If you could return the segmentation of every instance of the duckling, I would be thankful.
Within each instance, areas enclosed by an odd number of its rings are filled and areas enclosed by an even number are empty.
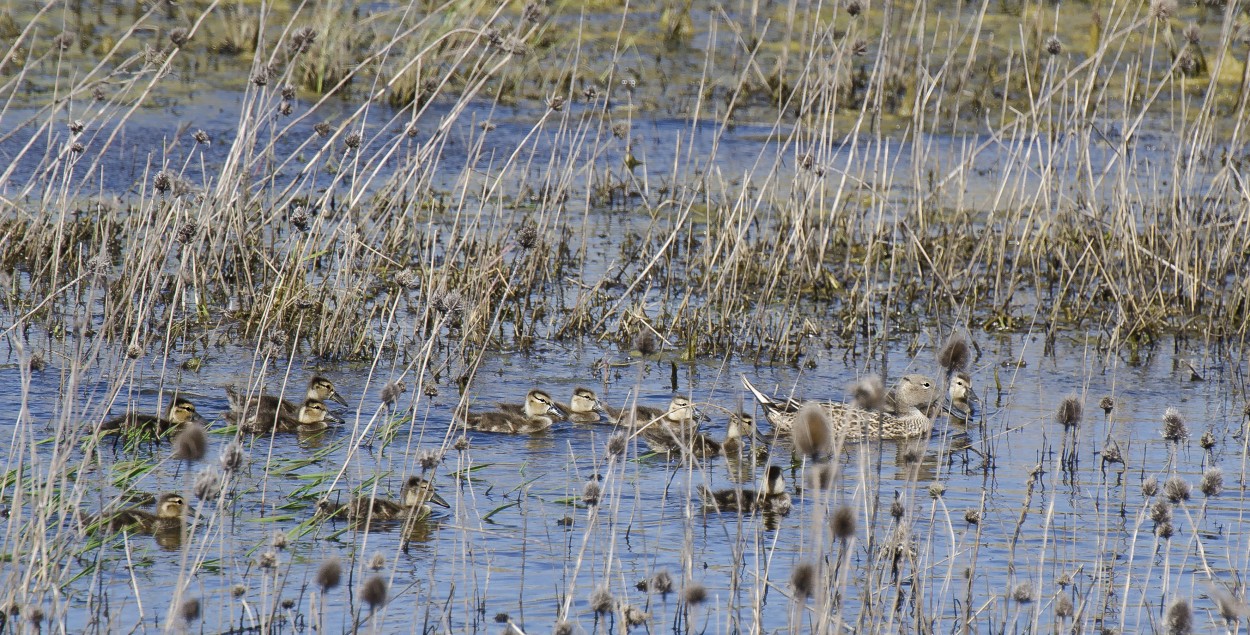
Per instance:
[[[699,410],[695,406],[688,398],[679,395],[673,397],[666,410],[647,406],[637,405],[631,410],[610,408],[605,408],[610,420],[614,423],[633,428],[637,428],[650,425],[654,423],[661,423],[670,427],[687,428],[697,428],[698,421],[709,420],[707,416]]]
[[[175,398],[171,404],[166,418],[153,415],[129,412],[121,416],[110,419],[100,424],[98,431],[99,436],[114,434],[128,435],[137,434],[158,438],[167,435],[184,424],[192,422],[206,424],[205,420],[196,410],[195,406],[189,401],[183,398]]]
[[[297,421],[302,404],[297,404],[273,395],[265,394],[254,395],[248,398],[238,393],[234,386],[227,386],[226,391],[231,410],[237,413],[258,413],[258,419],[273,419],[276,412],[278,417]],[[306,400],[315,400],[319,402],[333,401],[344,406],[349,405],[337,391],[332,381],[317,374],[310,379],[306,393]]]
[[[890,440],[922,437],[932,431],[933,420],[920,408],[928,406],[936,397],[936,384],[929,377],[918,374],[910,374],[901,378],[899,385],[895,388],[891,412],[878,412],[860,409],[844,403],[822,402],[818,404],[830,418],[834,435],[849,441],[880,438]],[[755,397],[765,411],[765,415],[777,434],[791,434],[798,410],[804,403],[790,399],[783,402],[767,396],[757,389],[743,376],[743,384]]]
[[[965,423],[974,419],[979,413],[979,400],[972,387],[971,377],[966,372],[957,372],[951,380],[948,394],[949,400],[948,411],[952,420]]]
[[[410,519],[415,520],[428,517],[432,512],[429,502],[449,509],[449,504],[434,490],[431,482],[419,476],[410,476],[401,490],[400,500],[396,501],[362,494],[343,505],[337,505],[326,499],[320,499],[314,517],[327,518],[346,515],[348,519],[357,522],[381,522]]]
[[[755,427],[753,416],[743,412],[738,412],[730,415],[725,439],[721,446],[725,456],[740,456],[746,453],[751,453],[753,448],[753,456],[758,460],[763,460],[768,457],[769,451],[767,443],[759,434]],[[756,444],[749,443],[746,438],[754,439]]]
[[[186,506],[185,499],[178,493],[167,493],[160,496],[157,502],[155,514],[138,508],[128,508],[108,513],[99,514],[88,518],[86,522],[89,528],[103,529],[111,532],[126,531],[144,534],[158,534],[182,531]]]
[[[574,391],[567,407],[562,404],[556,404],[567,412],[569,420],[575,423],[596,423],[602,420],[606,410],[593,390],[579,386]]]
[[[722,444],[706,433],[700,431],[694,426],[674,426],[654,424],[641,427],[637,433],[655,452],[667,454],[679,454],[702,459],[718,456],[722,451]]]
[[[225,413],[227,421],[238,426],[240,430],[255,434],[263,434],[273,432],[296,432],[303,433],[316,432],[327,428],[329,422],[342,423],[342,419],[330,413],[323,402],[309,398],[299,408],[295,417],[287,417],[279,410],[265,413],[254,412],[245,418],[235,411]]]
[[[537,388],[528,392],[523,414],[502,410],[474,414],[470,413],[464,416],[464,422],[467,428],[485,432],[516,434],[531,434],[541,432],[553,425],[555,419],[567,417],[548,393]]]
[[[697,488],[705,512],[728,512],[749,513],[757,511],[768,514],[787,515],[792,507],[791,498],[787,491],[782,469],[774,465],[767,468],[762,490],[758,492],[748,489],[730,489],[713,491],[702,485]]]

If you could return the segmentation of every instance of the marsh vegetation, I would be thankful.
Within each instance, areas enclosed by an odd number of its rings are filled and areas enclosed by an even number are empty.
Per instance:
[[[1244,612],[1244,344],[1249,326],[1250,193],[1245,182],[1250,15],[1242,2],[955,3],[561,2],[270,3],[200,1],[60,2],[0,6],[0,320],[4,401],[2,629],[341,631],[557,630],[1017,632],[1239,630]],[[842,400],[857,379],[922,372],[946,382],[964,369],[987,407],[967,426],[941,416],[931,440],[855,443],[825,462],[793,457],[787,440],[769,449],[793,490],[794,510],[782,520],[702,512],[698,487],[756,486],[764,467],[655,457],[638,438],[609,451],[611,428],[564,423],[525,439],[465,432],[456,416],[545,387],[559,401],[586,384],[614,407],[688,397],[719,426],[744,405],[740,374],[778,394]],[[317,515],[318,503],[397,498],[414,476],[438,486],[450,509],[379,526]],[[171,420],[186,398],[211,425],[179,442],[97,438],[98,428],[128,409]],[[229,385],[247,400],[264,391],[290,399],[289,433],[243,434],[220,419]],[[143,510],[170,492],[185,497],[186,532],[163,539]],[[300,393],[317,372],[335,380],[347,407]],[[974,346],[962,365],[937,356],[953,333]],[[326,431],[312,401],[343,419]]]

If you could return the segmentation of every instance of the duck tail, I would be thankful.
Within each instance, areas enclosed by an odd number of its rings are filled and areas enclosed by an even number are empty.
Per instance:
[[[232,384],[226,386],[225,390],[228,400],[230,409],[233,410],[242,412],[244,409],[244,400],[235,386]]]
[[[752,393],[759,404],[767,409],[778,409],[778,402],[772,398],[764,394],[750,383],[746,376],[742,375],[741,377],[744,387]]]

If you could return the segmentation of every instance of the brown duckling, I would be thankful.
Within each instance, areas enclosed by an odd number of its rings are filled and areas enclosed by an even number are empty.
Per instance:
[[[226,391],[231,410],[237,413],[258,413],[262,419],[271,419],[277,416],[291,421],[299,418],[299,411],[303,404],[297,403],[268,394],[253,395],[249,398],[239,393],[234,386],[227,386]],[[323,403],[332,401],[344,406],[348,406],[347,402],[337,391],[332,381],[318,374],[310,379],[304,400],[315,400]]]
[[[309,433],[326,429],[329,422],[340,423],[344,420],[329,412],[323,402],[310,398],[305,401],[293,418],[283,415],[280,410],[266,413],[254,412],[243,418],[239,412],[231,411],[225,414],[227,421],[238,426],[241,431],[257,434],[263,434],[273,432],[290,432]]]
[[[606,413],[606,410],[593,390],[583,387],[579,387],[574,390],[569,405],[556,404],[567,412],[569,420],[575,423],[596,423],[601,421]]]
[[[535,388],[527,394],[523,414],[502,410],[465,415],[464,422],[467,428],[484,432],[515,434],[531,434],[544,431],[552,425],[557,418],[566,418],[565,414],[555,403],[549,393]]]
[[[765,460],[769,454],[768,443],[759,433],[755,427],[753,416],[743,412],[738,412],[730,415],[725,440],[721,445],[725,456],[752,456],[757,460]]]
[[[637,405],[631,410],[605,407],[610,421],[617,424],[635,428],[641,427],[650,424],[664,424],[670,427],[688,428],[697,427],[698,421],[708,419],[688,398],[679,395],[673,397],[666,409]]]
[[[87,526],[112,532],[125,531],[144,534],[157,534],[182,531],[187,503],[181,494],[167,493],[158,497],[155,514],[136,507],[98,514],[87,519]]]
[[[762,490],[758,492],[747,489],[729,489],[713,491],[700,484],[698,491],[705,512],[729,512],[748,513],[756,511],[781,515],[788,515],[793,505],[787,491],[782,469],[774,465],[767,468]]]
[[[936,398],[936,383],[924,375],[912,374],[901,377],[900,384],[892,391],[893,397],[887,399],[889,411],[883,412],[862,409],[848,404],[836,402],[817,402],[832,422],[834,436],[851,441],[880,438],[897,440],[922,437],[932,431],[933,421],[922,410]],[[767,419],[779,435],[791,435],[796,417],[804,403],[791,399],[782,401],[765,395],[757,389],[743,376],[742,381],[763,408]]]
[[[319,500],[315,516],[322,518],[345,516],[355,522],[379,522],[409,519],[414,520],[424,518],[432,513],[429,502],[449,509],[449,504],[435,491],[431,482],[421,476],[410,476],[402,487],[400,500],[396,501],[364,494],[359,495],[344,505],[337,505],[326,499]]]
[[[104,421],[98,428],[98,435],[120,434],[125,435],[143,435],[157,438],[165,436],[187,423],[194,422],[206,425],[205,419],[196,411],[195,406],[186,399],[177,397],[170,405],[167,417],[132,412]]]

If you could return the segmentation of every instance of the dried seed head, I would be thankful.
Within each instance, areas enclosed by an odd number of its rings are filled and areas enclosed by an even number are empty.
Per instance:
[[[331,127],[329,123],[325,122],[320,122],[314,125],[314,131],[319,137],[324,138],[328,136],[331,131]]]
[[[287,84],[282,87],[281,92],[282,98],[287,101],[294,101],[296,98],[296,90],[294,86]]]
[[[857,528],[857,522],[855,510],[852,507],[844,505],[837,508],[834,512],[831,521],[831,527],[835,538],[845,541],[855,536]]]
[[[201,129],[199,129],[193,134],[193,138],[197,144],[206,145],[211,145],[211,139],[210,134]]]
[[[1200,438],[1199,445],[1205,450],[1210,450],[1216,445],[1216,438],[1211,430],[1206,430]]]
[[[276,567],[278,562],[277,553],[271,550],[267,550],[260,555],[258,561],[258,566],[262,569],[272,569]]]
[[[241,598],[246,594],[247,588],[244,584],[236,584],[231,587],[231,595],[235,598]]]
[[[199,619],[201,612],[200,600],[197,598],[192,598],[184,601],[179,608],[179,614],[182,619],[189,623]]]
[[[1157,20],[1163,21],[1167,21],[1176,14],[1178,8],[1176,0],[1152,0],[1150,10],[1150,15]]]
[[[418,287],[420,280],[416,272],[410,269],[405,269],[398,272],[395,276],[394,281],[401,287],[407,289],[412,289]]]
[[[73,142],[70,147],[70,151],[75,154],[81,154],[85,151],[85,147],[82,143],[78,142]]]
[[[905,513],[905,509],[898,491],[896,491],[890,510],[891,515],[894,520],[898,521],[902,519]]]
[[[1177,503],[1190,500],[1191,488],[1190,484],[1179,476],[1174,476],[1165,481],[1163,490],[1166,497],[1173,503]]]
[[[1200,484],[1200,490],[1204,496],[1209,497],[1218,496],[1222,491],[1224,487],[1224,477],[1221,469],[1217,467],[1207,469],[1203,474]]]
[[[76,39],[75,33],[66,31],[60,33],[52,39],[53,46],[62,51],[67,51],[72,47]]]
[[[321,588],[322,592],[327,591],[336,587],[340,584],[342,572],[341,562],[337,556],[333,556],[325,561],[319,566],[315,576],[315,582]]]
[[[506,623],[510,621],[510,616],[504,612],[499,612],[494,617],[494,621],[497,623]]]
[[[1240,620],[1247,613],[1245,604],[1227,590],[1221,586],[1215,586],[1210,594],[1215,603],[1222,618],[1231,625],[1233,623]]]
[[[1061,593],[1056,597],[1054,605],[1055,616],[1063,620],[1065,620],[1073,615],[1074,607],[1071,598],[1065,593]]]
[[[269,72],[267,67],[261,67],[252,74],[250,80],[252,84],[259,87],[263,87],[267,85],[269,78]]]
[[[849,0],[846,5],[846,11],[851,17],[855,17],[862,13],[863,7],[861,0]]]
[[[422,390],[425,396],[430,398],[437,397],[439,393],[437,386],[433,383],[425,383]],[[461,447],[456,449],[462,449]]]
[[[371,557],[367,565],[369,569],[376,572],[382,570],[386,565],[386,558],[381,552],[375,552]]]
[[[178,27],[171,30],[168,35],[169,40],[177,47],[183,47],[189,40],[189,32],[186,28]]]
[[[227,445],[222,451],[219,461],[222,468],[225,472],[230,473],[237,471],[242,465],[244,457],[244,451],[241,443],[236,440]]]
[[[613,610],[614,598],[610,591],[605,587],[597,587],[591,594],[589,598],[590,608],[597,614],[605,614],[609,613]]]
[[[362,585],[359,594],[361,601],[369,605],[371,610],[383,605],[387,600],[388,590],[388,583],[382,576],[376,575],[366,580]]]
[[[85,123],[80,120],[74,120],[68,123],[68,127],[72,135],[76,136],[82,133],[85,129]]]
[[[193,489],[193,493],[197,499],[204,500],[214,499],[220,494],[222,485],[221,475],[215,467],[209,466],[200,470],[196,477]]]
[[[159,171],[153,178],[153,186],[156,191],[162,194],[164,194],[170,191],[172,187],[172,177],[167,171]]]
[[[344,145],[349,150],[356,150],[361,146],[363,139],[363,135],[359,131],[355,131],[348,134],[344,139]]]
[[[553,635],[574,635],[574,625],[570,622],[566,620],[558,620],[553,628]]]
[[[1174,535],[1174,525],[1170,522],[1166,522],[1160,524],[1155,527],[1155,532],[1158,537],[1169,541]]]
[[[516,235],[517,244],[523,249],[528,250],[534,248],[538,241],[538,233],[535,227],[528,225],[524,225],[517,230]]]
[[[1061,54],[1063,50],[1063,46],[1058,37],[1053,35],[1047,39],[1045,43],[1045,50],[1049,55],[1054,56]]]
[[[622,432],[617,432],[610,436],[605,447],[606,454],[610,457],[618,457],[623,455],[627,448],[627,436]]]
[[[797,415],[792,432],[794,447],[800,453],[810,458],[814,459],[832,452],[832,440],[831,423],[827,414],[819,404],[813,403],[808,403],[801,408]]]
[[[800,600],[805,600],[813,596],[815,590],[816,576],[816,570],[815,566],[807,562],[802,562],[795,566],[791,576],[791,584],[794,589],[795,597]]]
[[[130,359],[137,359],[143,355],[143,348],[139,344],[135,343],[131,343],[127,348],[126,353],[126,357]]]
[[[883,406],[886,396],[884,385],[880,377],[876,375],[870,375],[861,379],[852,386],[852,403],[857,408],[865,410],[878,410]]]
[[[1101,398],[1099,403],[1099,407],[1104,410],[1105,415],[1109,416],[1115,405],[1114,400],[1110,395],[1106,395]]]
[[[294,598],[283,598],[280,603],[280,607],[284,610],[290,610],[295,607],[296,601]]]
[[[175,235],[175,240],[179,243],[185,245],[191,243],[199,229],[196,223],[188,221],[181,225]]]
[[[960,335],[952,335],[939,351],[937,360],[940,366],[950,374],[965,370],[970,360],[970,350],[966,340]]]
[[[624,606],[623,612],[627,628],[643,626],[650,620],[650,614],[645,612],[638,608],[632,605]]]
[[[436,449],[426,449],[418,453],[418,463],[423,473],[428,472],[436,468],[443,461],[444,455],[442,450]]]
[[[1031,582],[1026,581],[1021,583],[1016,586],[1012,593],[1012,599],[1018,603],[1023,604],[1028,604],[1033,601],[1034,593],[1034,588]]]
[[[1167,609],[1164,621],[1165,628],[1168,635],[1186,635],[1192,632],[1193,624],[1192,611],[1188,599],[1178,599],[1171,604]]]
[[[178,433],[173,442],[174,449],[172,454],[173,458],[188,461],[200,461],[205,455],[208,444],[207,434],[203,426],[197,423],[191,423],[183,426],[183,430]]]
[[[1062,401],[1056,413],[1055,418],[1056,422],[1060,423],[1065,429],[1071,429],[1077,427],[1080,423],[1083,416],[1083,407],[1080,401],[1074,396],[1069,396]]]
[[[316,41],[317,33],[310,27],[305,26],[294,31],[292,35],[288,46],[291,51],[295,53],[306,53]]]
[[[660,570],[653,574],[647,581],[646,588],[648,593],[655,594],[659,594],[666,596],[673,591],[674,587],[673,579],[667,570]]]
[[[293,102],[288,100],[284,100],[280,102],[277,108],[279,114],[283,116],[289,116],[293,111]]]
[[[40,606],[32,605],[26,607],[23,618],[36,627],[36,632],[38,632],[40,625],[45,618],[44,612]]]
[[[285,550],[289,543],[289,538],[285,532],[278,530],[273,532],[271,539],[271,543],[274,548],[280,551]]]
[[[932,499],[936,499],[942,497],[946,490],[945,484],[941,482],[935,482],[930,484],[928,488],[929,494]]]
[[[1158,492],[1159,483],[1156,477],[1152,476],[1142,483],[1142,493],[1144,497],[1149,498],[1154,497]]]
[[[466,450],[470,447],[469,439],[465,436],[460,436],[454,444],[453,447],[456,450],[462,452]]]
[[[686,603],[692,606],[697,606],[703,603],[707,598],[707,592],[705,587],[701,584],[692,582],[683,590],[683,598]]]
[[[1152,506],[1150,514],[1151,520],[1157,525],[1172,521],[1172,507],[1166,500],[1158,500]]]
[[[973,509],[967,509],[964,515],[965,522],[971,525],[978,525],[982,517],[980,511]]]
[[[547,106],[553,111],[559,112],[563,110],[566,102],[566,96],[557,94],[547,98]]]
[[[401,380],[395,380],[386,383],[381,391],[381,401],[388,406],[393,406],[400,396],[406,392],[406,384]]]
[[[1124,463],[1122,454],[1118,445],[1113,440],[1111,443],[1104,447],[1101,454],[1102,456],[1102,460],[1107,463],[1120,464]]]
[[[585,504],[592,507],[599,504],[602,491],[601,486],[597,477],[593,477],[584,484],[582,495],[582,499]]]
[[[1182,441],[1188,438],[1188,432],[1187,427],[1183,418],[1177,409],[1173,408],[1167,408],[1163,417],[1164,425],[1162,433],[1165,440],[1175,443]]]
[[[301,205],[296,205],[290,212],[288,218],[289,222],[299,230],[305,232],[309,230],[309,217],[306,208]]]

